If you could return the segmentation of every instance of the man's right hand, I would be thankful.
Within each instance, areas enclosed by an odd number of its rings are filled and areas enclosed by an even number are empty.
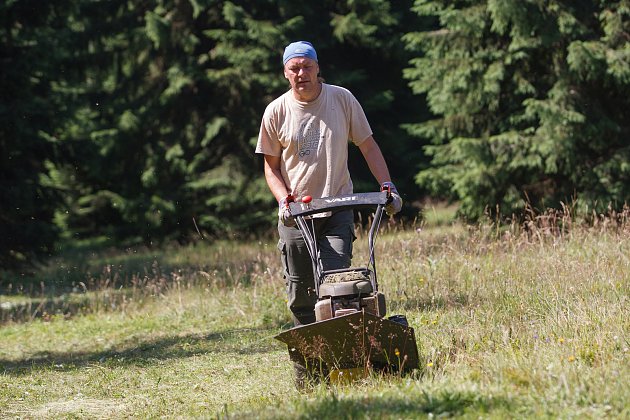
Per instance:
[[[279,203],[278,217],[282,224],[287,227],[294,227],[296,224],[294,217],[291,214],[289,206],[289,203],[294,201],[293,195],[289,195],[282,199]]]

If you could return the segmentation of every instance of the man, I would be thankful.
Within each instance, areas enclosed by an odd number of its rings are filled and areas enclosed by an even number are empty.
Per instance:
[[[385,208],[390,215],[401,210],[402,201],[391,181],[387,165],[375,140],[364,112],[357,100],[347,89],[323,83],[319,76],[319,66],[316,52],[311,42],[299,41],[288,45],[283,53],[284,75],[290,83],[291,89],[268,105],[263,116],[256,152],[264,155],[264,174],[269,187],[279,204],[279,244],[287,287],[288,305],[292,313],[295,326],[315,322],[314,306],[318,297],[314,295],[314,279],[312,263],[302,236],[290,214],[288,203],[307,194],[315,198],[351,194],[353,190],[347,163],[349,140],[358,146],[372,173],[382,188],[390,188],[394,200]],[[314,216],[314,223],[323,269],[328,270],[349,267],[351,263],[354,221],[353,211],[348,210]]]

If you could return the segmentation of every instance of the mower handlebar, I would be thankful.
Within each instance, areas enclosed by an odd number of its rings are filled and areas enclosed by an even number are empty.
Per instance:
[[[289,204],[291,213],[293,217],[304,216],[345,209],[372,208],[387,204],[390,199],[390,194],[386,191],[381,192],[359,193],[331,197],[317,198],[312,198],[309,196],[305,196],[303,201],[292,202]]]

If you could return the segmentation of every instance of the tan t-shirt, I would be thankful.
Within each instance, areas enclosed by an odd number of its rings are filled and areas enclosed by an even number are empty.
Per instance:
[[[281,157],[281,170],[284,181],[294,196],[298,198],[307,195],[317,198],[353,193],[353,188],[347,164],[349,140],[358,146],[373,133],[362,108],[350,91],[338,86],[323,84],[321,92],[317,99],[311,102],[300,102],[294,98],[292,91],[287,92],[270,103],[266,108],[261,125],[256,152],[263,154]]]

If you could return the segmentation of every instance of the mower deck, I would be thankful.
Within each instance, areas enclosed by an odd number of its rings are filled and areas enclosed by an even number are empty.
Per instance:
[[[293,328],[274,337],[288,345],[289,353],[298,352],[296,356],[323,361],[329,369],[342,369],[372,367],[378,369],[406,372],[418,368],[419,358],[413,328],[404,325],[385,318],[380,318],[365,311],[361,311]]]

